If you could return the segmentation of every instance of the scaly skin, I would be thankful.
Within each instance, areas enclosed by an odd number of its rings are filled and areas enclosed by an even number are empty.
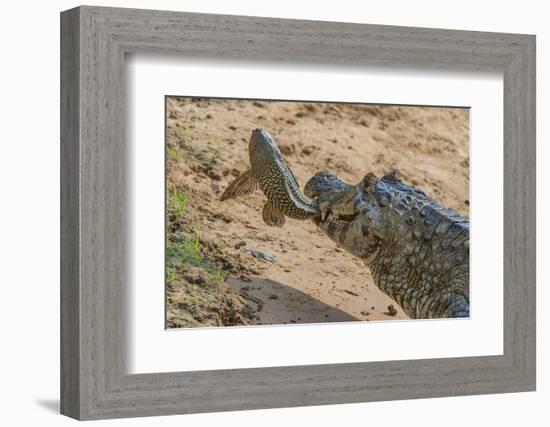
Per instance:
[[[334,241],[349,252],[363,259],[370,267],[375,284],[398,303],[411,318],[469,317],[469,221],[450,210],[444,208],[424,193],[403,183],[393,173],[380,179],[369,173],[357,186],[344,183],[336,176],[327,172],[318,172],[306,185],[305,194],[318,200],[321,214],[314,218],[315,223]]]
[[[296,219],[306,219],[318,214],[319,210],[315,201],[307,197],[303,194],[295,177],[285,162],[279,149],[272,136],[267,132],[261,129],[255,129],[252,134],[249,144],[249,153],[251,168],[253,173],[257,178],[261,189],[267,198],[275,204],[285,216]]]
[[[252,133],[249,143],[249,155],[251,168],[229,185],[221,197],[221,201],[250,194],[259,186],[268,200],[263,211],[263,218],[268,225],[279,226],[284,225],[284,216],[296,219],[307,219],[319,214],[319,209],[316,200],[312,200],[303,194],[295,177],[287,165],[274,139],[268,132],[261,129],[255,129]]]
[[[444,208],[424,193],[406,185],[391,174],[378,179],[370,173],[357,185],[346,184],[333,174],[321,171],[309,180],[303,195],[296,179],[286,164],[274,140],[268,132],[256,128],[252,134],[249,144],[250,169],[231,183],[222,196],[221,201],[250,194],[260,187],[268,199],[261,214],[267,225],[282,226],[286,216],[297,219],[313,218],[314,222],[334,241],[349,252],[363,259],[370,267],[375,283],[399,304],[411,318],[469,317],[469,221]]]

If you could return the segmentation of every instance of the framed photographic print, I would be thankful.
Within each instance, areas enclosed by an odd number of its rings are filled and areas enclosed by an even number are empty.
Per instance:
[[[61,413],[79,419],[130,417],[535,390],[535,36],[94,7],[84,6],[61,13],[61,76],[62,164]]]

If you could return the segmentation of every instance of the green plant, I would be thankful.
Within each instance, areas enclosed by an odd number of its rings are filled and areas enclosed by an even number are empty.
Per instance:
[[[167,267],[166,270],[166,280],[167,284],[171,284],[175,282],[179,279],[178,273],[176,269],[172,267]]]
[[[203,258],[200,253],[200,249],[199,244],[200,243],[198,234],[196,234],[193,240],[192,253],[193,260],[195,264],[197,266],[201,264]]]
[[[218,283],[223,283],[226,279],[228,277],[229,273],[214,266],[210,265],[206,265],[204,268],[207,272],[214,276],[214,280]]]
[[[184,217],[187,200],[187,193],[176,190],[172,190],[174,191],[169,192],[168,201],[168,210],[174,214],[178,218]]]
[[[192,237],[182,233],[183,234],[176,235],[167,241],[167,255],[169,264],[177,266],[189,262],[191,262],[198,266],[202,263],[203,258],[200,252],[200,239],[197,233]]]
[[[177,161],[179,158],[179,154],[177,150],[174,147],[168,146],[167,151],[167,156],[168,160],[170,160]]]

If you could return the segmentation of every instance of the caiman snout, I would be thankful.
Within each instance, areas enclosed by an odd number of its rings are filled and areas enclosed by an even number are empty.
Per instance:
[[[356,191],[355,186],[345,183],[337,176],[331,172],[321,171],[314,175],[307,183],[305,187],[304,192],[308,197],[317,199],[319,206],[320,214],[314,218],[317,225],[321,222],[325,222],[327,219],[332,218],[334,204],[341,199],[354,195]]]
[[[322,193],[326,193],[332,191],[340,191],[345,189],[350,186],[342,181],[341,181],[339,177],[332,173],[327,171],[320,171],[315,174],[306,184],[304,191],[305,195],[311,198],[315,198],[319,197]]]

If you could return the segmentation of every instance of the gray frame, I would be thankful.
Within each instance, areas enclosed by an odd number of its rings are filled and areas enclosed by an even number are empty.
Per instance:
[[[63,12],[61,18],[61,412],[78,420],[329,404],[535,390],[535,36],[525,35],[445,30],[141,10],[89,7],[85,6]],[[365,64],[426,67],[455,70],[487,70],[504,72],[504,355],[492,356],[209,371],[128,375],[125,371],[125,329],[126,231],[125,221],[124,56],[131,52],[163,53],[221,58],[254,59],[359,66]]]

